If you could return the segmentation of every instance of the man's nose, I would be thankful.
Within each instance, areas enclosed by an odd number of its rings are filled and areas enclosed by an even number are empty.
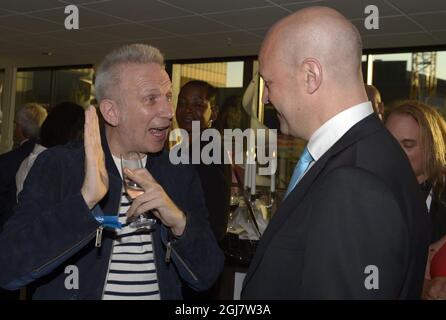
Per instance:
[[[158,112],[161,117],[167,118],[170,120],[174,117],[174,113],[172,101],[167,98],[166,98],[160,106]]]
[[[194,109],[194,103],[190,101],[184,101],[183,103],[183,107],[186,112],[192,112]]]

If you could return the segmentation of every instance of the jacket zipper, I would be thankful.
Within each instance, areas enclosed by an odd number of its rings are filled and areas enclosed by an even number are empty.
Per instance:
[[[100,248],[102,244],[102,235],[103,227],[102,225],[100,226],[96,229],[96,236],[95,243],[95,247]]]
[[[41,266],[37,268],[34,269],[33,272],[38,273],[44,268],[68,253],[68,252],[72,250],[76,247],[80,245],[87,240],[91,240],[93,238],[94,234],[98,232],[98,230],[95,230],[95,231],[91,233],[86,237],[81,240],[74,245],[64,251],[60,254],[53,258],[52,259]]]
[[[171,256],[171,252],[173,252],[180,262],[193,278],[194,280],[198,282],[198,278],[192,271],[186,263],[172,246],[172,242],[170,240],[166,245],[166,251],[165,262],[168,263],[170,262]]]

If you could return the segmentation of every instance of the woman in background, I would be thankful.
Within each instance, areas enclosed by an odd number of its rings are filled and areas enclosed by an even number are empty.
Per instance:
[[[445,169],[446,163],[446,123],[442,116],[433,108],[418,101],[411,100],[398,103],[391,109],[385,123],[387,128],[398,141],[407,155],[425,197],[429,215],[431,219],[432,233],[423,292],[423,298],[432,299],[446,298],[446,281],[439,278],[446,277],[446,252],[446,199],[445,195],[446,173]]]

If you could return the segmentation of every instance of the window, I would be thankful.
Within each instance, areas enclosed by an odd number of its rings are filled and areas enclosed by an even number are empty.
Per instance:
[[[84,107],[87,107],[93,99],[92,92],[92,88],[93,70],[90,68],[83,68],[81,69],[63,69],[54,71],[54,75],[55,79],[54,84],[54,105],[59,103],[68,101],[76,103]]]
[[[16,110],[18,110],[20,106],[30,102],[36,102],[48,107],[51,101],[51,70],[36,70],[34,71],[18,71],[16,78],[16,98],[15,102],[16,106]]]
[[[250,126],[250,117],[245,111],[242,106],[242,98],[244,91],[244,85],[246,81],[247,65],[246,61],[228,61],[224,62],[197,63],[179,64],[172,64],[172,80],[174,96],[174,109],[176,109],[178,95],[182,86],[192,80],[201,80],[209,83],[218,89],[218,99],[217,104],[219,108],[219,115],[213,126],[219,129],[228,128],[238,128],[245,129]],[[173,127],[178,127],[175,123]]]
[[[52,106],[65,101],[73,102],[85,107],[89,104],[92,99],[92,89],[93,71],[91,67],[75,68],[65,67],[67,68],[50,68],[26,69],[18,70],[16,84],[16,109],[23,104],[31,102],[36,102],[48,107]]]
[[[435,107],[444,115],[446,115],[446,51],[427,51],[425,52],[400,53],[369,55],[372,60],[368,67],[368,77],[372,79],[373,85],[377,87],[381,94],[383,101],[387,107],[399,100],[410,99],[416,99]]]
[[[388,105],[398,100],[407,99],[410,97],[410,84],[411,76],[410,78],[411,66],[411,53],[403,53],[399,54],[394,54],[372,55],[373,66],[372,84],[377,87],[381,94],[383,102]]]
[[[192,80],[201,80],[209,83],[219,89],[219,106],[223,106],[226,99],[233,95],[242,95],[243,91],[244,61],[235,61],[233,62],[222,62],[202,63],[180,64],[173,64],[172,69],[172,76],[173,92],[178,94],[183,85]],[[174,106],[176,106],[176,96],[175,101]]]

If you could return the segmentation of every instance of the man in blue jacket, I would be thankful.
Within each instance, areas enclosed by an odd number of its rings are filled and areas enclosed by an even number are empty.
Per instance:
[[[34,299],[181,299],[181,280],[197,291],[209,288],[220,274],[223,264],[223,256],[210,229],[199,180],[192,167],[171,164],[167,153],[162,151],[173,116],[171,82],[165,70],[162,54],[155,47],[134,44],[118,48],[107,55],[97,70],[96,79],[96,95],[106,128],[101,135],[95,109],[91,106],[86,112],[84,145],[76,144],[53,148],[40,155],[28,177],[13,218],[7,223],[0,237],[0,286],[12,290],[32,282],[35,289]],[[132,229],[128,222],[142,213],[150,210],[159,221],[150,229]],[[121,170],[120,157],[126,158],[136,151],[145,165],[145,169]],[[137,182],[145,191],[132,201],[122,187],[122,176]]]

